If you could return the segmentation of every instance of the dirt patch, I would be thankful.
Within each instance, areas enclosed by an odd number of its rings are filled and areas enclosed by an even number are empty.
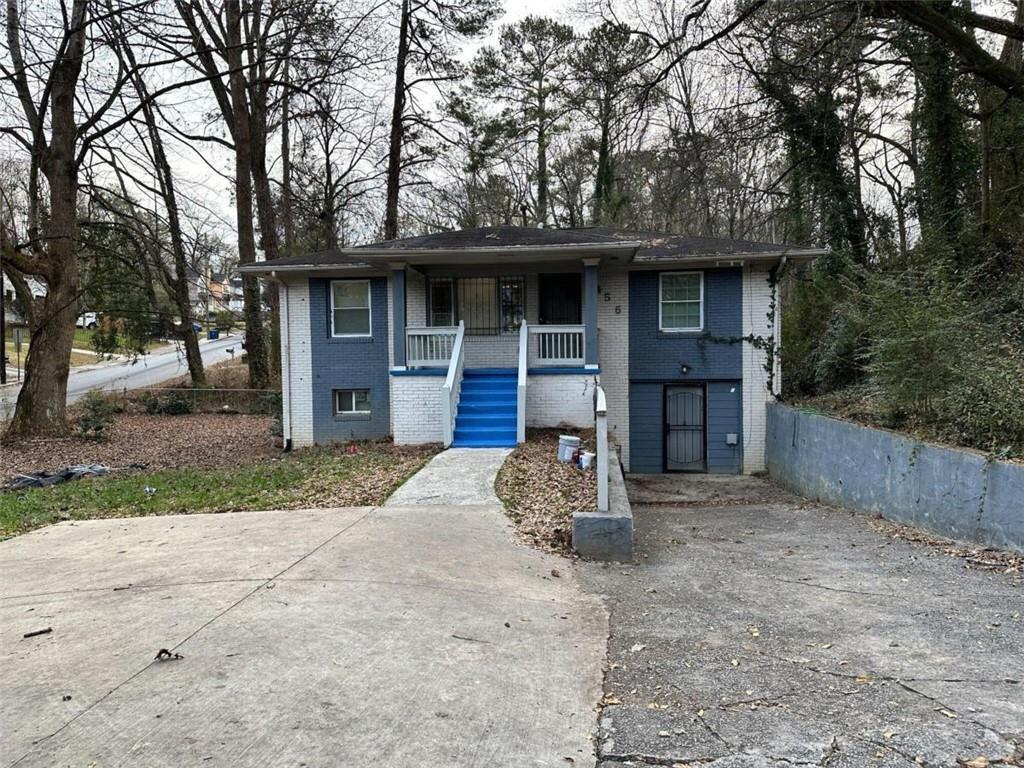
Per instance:
[[[154,416],[138,414],[122,414],[117,417],[110,431],[109,439],[101,442],[77,438],[20,441],[17,445],[5,445],[0,453],[0,478],[6,479],[18,473],[41,470],[51,471],[77,464],[102,464],[119,467],[139,463],[150,469],[199,468],[218,468],[234,466],[255,459],[279,454],[270,431],[274,419],[269,416],[202,414],[175,416]]]
[[[496,492],[521,535],[535,545],[543,549],[565,555],[571,554],[572,516],[574,512],[596,510],[596,467],[583,472],[570,464],[557,461],[557,450],[560,434],[574,434],[580,437],[583,450],[594,450],[595,438],[593,430],[532,430],[526,442],[516,448],[503,465],[496,482]]]

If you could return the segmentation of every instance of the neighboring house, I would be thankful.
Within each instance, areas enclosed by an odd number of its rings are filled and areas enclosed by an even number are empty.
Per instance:
[[[457,446],[513,445],[524,439],[526,427],[593,426],[594,387],[599,382],[607,394],[609,425],[628,471],[656,473],[667,471],[751,472],[763,470],[766,405],[770,398],[764,341],[778,338],[780,306],[770,278],[795,259],[812,259],[823,251],[768,244],[594,228],[560,230],[500,227],[441,233],[260,263],[242,270],[273,275],[280,283],[284,437],[293,447],[391,435],[397,443],[443,442]],[[771,381],[779,389],[778,364]]]
[[[9,280],[6,274],[0,271],[0,290],[3,294],[3,309],[6,324],[13,326],[24,325],[26,320],[16,306],[17,298],[13,283]],[[28,277],[27,282],[29,290],[34,298],[42,298],[48,293],[45,283],[33,277]]]
[[[230,277],[227,289],[227,309],[236,314],[241,314],[244,308],[244,301],[242,279],[241,275],[235,274]]]

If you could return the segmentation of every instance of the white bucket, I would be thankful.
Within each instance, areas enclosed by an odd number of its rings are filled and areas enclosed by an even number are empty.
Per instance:
[[[593,464],[596,454],[592,452],[583,452],[581,456],[581,469],[586,470],[590,468]]]
[[[581,442],[580,438],[576,436],[566,435],[560,435],[559,439],[558,454],[558,460],[562,462],[571,462],[574,455],[579,449]]]

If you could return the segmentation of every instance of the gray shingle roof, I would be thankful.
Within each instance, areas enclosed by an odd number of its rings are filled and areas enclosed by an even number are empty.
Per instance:
[[[360,251],[379,253],[383,251],[456,251],[464,249],[561,246],[613,244],[631,242],[640,242],[633,260],[637,263],[675,262],[690,258],[723,257],[756,254],[790,253],[796,255],[817,255],[820,250],[762,242],[701,237],[679,234],[597,227],[561,229],[502,226],[448,231],[363,245],[344,250],[334,249],[262,263],[253,267],[262,270],[295,268],[305,266],[337,266],[341,268],[367,268],[367,264],[356,258]]]
[[[623,239],[589,229],[559,229],[503,226],[448,231],[364,245],[353,249],[392,250],[422,249],[433,250],[444,250],[464,248],[573,245],[611,243]]]

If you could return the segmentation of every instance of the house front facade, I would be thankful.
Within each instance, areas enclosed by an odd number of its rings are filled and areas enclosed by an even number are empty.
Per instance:
[[[279,282],[285,441],[292,447],[389,436],[403,444],[438,442],[455,446],[511,446],[525,439],[527,427],[593,427],[595,387],[600,384],[607,396],[609,429],[627,471],[650,473],[680,471],[737,473],[763,470],[766,405],[781,382],[773,350],[779,334],[779,301],[774,286],[786,265],[821,252],[769,244],[592,228],[562,230],[497,227],[441,233],[250,265],[244,270],[273,276]]]

